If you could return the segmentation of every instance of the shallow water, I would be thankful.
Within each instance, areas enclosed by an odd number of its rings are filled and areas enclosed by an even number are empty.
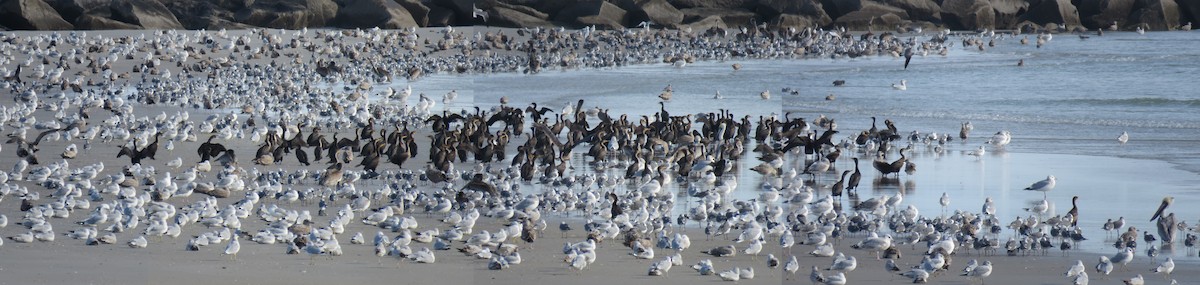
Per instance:
[[[913,204],[928,216],[942,212],[937,200],[945,191],[952,198],[950,208],[978,212],[985,197],[995,198],[1000,220],[1006,224],[1017,216],[1030,216],[1025,210],[1041,193],[1019,190],[1052,174],[1059,179],[1058,187],[1048,194],[1052,215],[1068,211],[1071,196],[1080,195],[1081,226],[1089,239],[1078,246],[1084,250],[1103,253],[1115,252],[1101,227],[1106,219],[1124,216],[1133,227],[1154,232],[1153,223],[1146,222],[1164,196],[1174,195],[1177,218],[1195,226],[1200,210],[1194,207],[1200,198],[1194,187],[1200,180],[1200,154],[1193,145],[1200,140],[1200,99],[1193,90],[1200,86],[1189,76],[1200,61],[1193,47],[1200,43],[1200,34],[1181,32],[1139,34],[1113,33],[1084,40],[1072,35],[1059,35],[1043,48],[1019,44],[1019,38],[997,39],[997,46],[981,52],[974,48],[952,47],[948,56],[932,55],[914,58],[909,70],[902,69],[903,60],[886,56],[851,59],[755,60],[695,63],[679,69],[666,64],[643,65],[601,70],[547,71],[537,75],[511,74],[436,77],[442,83],[452,82],[456,89],[474,89],[475,104],[485,108],[497,105],[501,96],[509,96],[512,106],[526,106],[533,101],[557,111],[581,98],[586,100],[584,107],[609,109],[610,113],[649,115],[659,110],[657,95],[669,84],[676,91],[666,110],[676,114],[731,110],[735,115],[766,116],[792,112],[791,116],[813,119],[822,114],[836,119],[843,139],[870,127],[870,116],[893,119],[901,131],[950,133],[956,137],[940,155],[920,144],[910,160],[918,165],[918,172],[913,176],[902,175],[899,182],[876,180],[877,172],[864,162],[862,190],[859,199],[905,191],[905,204]],[[757,198],[761,176],[746,170],[758,163],[751,158],[740,163],[738,199]],[[1003,150],[992,149],[981,159],[961,153],[974,149],[998,130],[1011,130],[1013,142]],[[956,140],[960,123],[970,120],[976,128],[967,141]],[[1177,260],[1200,261],[1194,253],[1186,259],[1181,245],[1172,254]],[[1130,132],[1130,143],[1121,146],[1115,139],[1123,131]],[[840,170],[852,168],[847,154],[834,166]],[[907,79],[908,91],[895,91],[889,85]],[[837,181],[833,171],[820,177],[821,184]],[[783,94],[784,87],[799,89],[799,95]],[[847,80],[845,87],[832,87],[832,80]],[[759,92],[770,91],[770,100],[760,100]],[[729,65],[736,62],[745,66],[735,73]],[[718,90],[725,99],[712,99]],[[1145,244],[1140,244],[1139,255],[1144,255]],[[1003,240],[1013,234],[1006,229]],[[1016,65],[1023,58],[1025,66]]]

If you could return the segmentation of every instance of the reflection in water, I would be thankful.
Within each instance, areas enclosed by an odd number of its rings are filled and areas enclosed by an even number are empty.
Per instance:
[[[915,194],[916,183],[914,179],[890,178],[882,176],[876,176],[872,181],[872,193],[877,195],[882,194],[889,194],[899,192],[906,194]]]

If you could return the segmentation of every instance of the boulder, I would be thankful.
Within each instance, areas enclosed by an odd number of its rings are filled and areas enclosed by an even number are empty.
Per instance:
[[[1185,23],[1190,22],[1198,22],[1194,24],[1200,24],[1200,1],[1177,1],[1181,12],[1182,19]],[[1200,29],[1200,27],[1197,27],[1193,29]]]
[[[838,17],[834,22],[851,30],[866,30],[868,26],[872,26],[893,27],[910,17],[906,11],[896,7],[889,6],[875,2],[863,1],[860,9],[845,14]]]
[[[661,26],[674,27],[683,22],[684,18],[684,14],[665,0],[625,0],[618,2],[619,6],[629,12],[628,19],[630,24],[635,25],[645,21],[649,21]]]
[[[549,15],[531,7],[523,5],[512,4],[497,2],[493,7],[500,7],[508,9],[517,11],[527,15],[535,17],[539,19],[546,20],[548,21],[550,19]]]
[[[815,19],[805,16],[790,14],[781,14],[771,21],[772,26],[782,28],[795,28],[796,30],[800,30],[808,28],[816,28],[820,26]]]
[[[428,19],[430,8],[417,0],[394,0],[406,9],[418,25],[423,27],[428,25]]]
[[[49,4],[40,0],[5,0],[0,6],[0,25],[15,29],[30,30],[67,30],[75,28],[72,24],[63,19],[61,15]]]
[[[221,19],[233,19],[233,10],[225,8],[219,5],[225,5],[230,7],[239,5],[233,4],[219,4],[214,2],[202,1],[167,1],[164,4],[184,27],[186,29],[209,29],[212,23]]]
[[[76,19],[75,24],[75,28],[82,30],[137,30],[142,28],[139,26],[130,24],[102,17],[91,15],[87,15],[85,14]]]
[[[684,21],[688,23],[696,23],[714,16],[718,17],[722,20],[721,24],[736,27],[740,27],[751,26],[756,21],[757,17],[756,13],[741,9],[698,8],[686,8],[680,10],[684,15]]]
[[[455,23],[457,17],[455,13],[450,9],[434,5],[429,6],[430,10],[428,14],[427,21],[427,27],[442,27],[449,26]]]
[[[179,21],[170,11],[167,7],[157,0],[113,0],[111,6],[112,19],[119,21],[140,26],[145,29],[183,29],[183,25]]]
[[[250,7],[242,9],[235,14],[233,19],[238,22],[253,26],[283,29],[299,29],[307,27],[324,27],[337,16],[338,5],[330,0],[258,0]]]
[[[597,25],[598,28],[608,26],[615,26],[623,27],[628,13],[615,5],[605,1],[596,0],[592,1],[581,2],[559,11],[555,16],[554,20],[565,23],[574,23],[584,26]],[[587,19],[582,19],[586,17],[590,17]]]
[[[728,9],[742,9],[751,8],[756,1],[754,0],[667,0],[673,6],[681,9],[686,8],[705,8]]]
[[[1180,18],[1179,5],[1173,0],[1139,0],[1135,3],[1133,12],[1129,16],[1129,21],[1143,24],[1151,30],[1172,30],[1180,26],[1179,20]]]
[[[945,0],[941,6],[943,23],[953,30],[975,30],[983,28],[993,29],[996,27],[995,20],[995,13],[988,0]]]
[[[939,5],[931,0],[882,0],[881,3],[904,10],[908,15],[910,19],[915,20],[937,22],[941,22],[941,9]]]
[[[805,16],[809,17],[817,21],[822,26],[832,22],[830,15],[824,9],[821,3],[817,0],[760,0],[755,7],[755,12],[760,16],[764,18],[774,18],[781,14],[791,14]]]
[[[1125,23],[1132,10],[1136,0],[1082,0],[1078,5],[1081,23],[1085,26],[1092,29],[1097,29],[1101,28],[1106,29],[1115,21],[1120,25]]]
[[[555,26],[544,18],[540,18],[536,15],[532,15],[516,10],[503,7],[498,5],[489,10],[489,25],[518,28],[519,27],[553,27]]]
[[[334,22],[336,26],[344,28],[372,28],[377,27],[383,29],[398,29],[418,26],[414,19],[403,6],[391,0],[349,0],[344,7],[339,8]]]
[[[465,19],[466,23],[461,24],[468,25],[474,22],[471,17],[473,7],[478,7],[478,4],[482,2],[489,2],[493,0],[437,0],[429,3],[434,4],[440,4],[455,14],[457,19]],[[487,8],[486,4],[482,7],[479,8]],[[553,1],[544,1],[547,2],[555,2]]]
[[[1021,34],[1025,34],[1036,33],[1044,29],[1044,27],[1038,24],[1028,21],[1023,21],[1019,23],[1013,28]]]
[[[620,30],[625,28],[623,24],[615,21],[607,17],[596,15],[590,16],[584,16],[576,18],[575,22],[582,26],[589,26],[594,27],[598,29],[605,30]]]
[[[715,28],[724,30],[728,28],[722,17],[716,15],[712,15],[700,19],[695,21],[690,22],[680,25],[679,29],[685,29],[689,28],[693,31],[703,31]]]
[[[1019,17],[1018,21],[1027,21],[1044,25],[1050,23],[1058,24],[1059,26],[1066,25],[1065,29],[1069,30],[1074,27],[1080,25],[1079,15],[1076,7],[1072,4],[1070,0],[1043,0],[1039,3],[1033,4],[1026,13]],[[944,10],[946,5],[942,5]]]
[[[594,0],[566,0],[546,1],[538,1],[535,3],[527,6],[532,7],[539,11],[540,11],[549,15],[556,15],[563,10],[578,4],[586,2],[590,2]]]
[[[1009,29],[1016,28],[1019,21],[1018,18],[1028,10],[1030,3],[1023,0],[988,0],[995,14],[995,27],[1002,29]]]
[[[822,6],[831,17],[836,18],[854,11],[861,9],[863,0],[822,0]]]
[[[102,17],[106,17],[110,16],[110,4],[112,0],[55,0],[51,1],[47,1],[61,16],[64,20],[73,21],[85,14],[92,14]]]

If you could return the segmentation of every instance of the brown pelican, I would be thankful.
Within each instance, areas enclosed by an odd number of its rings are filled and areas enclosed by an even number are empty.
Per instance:
[[[1165,215],[1163,213],[1168,206],[1172,203],[1174,198],[1170,196],[1164,198],[1158,209],[1152,217],[1150,221],[1158,220],[1157,224],[1158,233],[1161,239],[1164,244],[1169,244],[1173,242],[1173,237],[1175,236],[1176,222],[1174,213],[1170,213]]]
[[[1173,203],[1173,197],[1169,196],[1166,196],[1162,201],[1160,205],[1150,220],[1150,221],[1154,221],[1154,220],[1159,218],[1167,207]]]

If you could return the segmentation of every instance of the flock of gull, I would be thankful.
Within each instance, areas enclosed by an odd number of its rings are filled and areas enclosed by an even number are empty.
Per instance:
[[[14,166],[0,173],[0,197],[20,200],[7,240],[16,243],[49,243],[63,237],[89,245],[118,244],[142,249],[166,239],[186,239],[186,251],[212,246],[234,259],[248,241],[311,257],[342,255],[346,235],[350,246],[373,246],[377,255],[434,264],[439,251],[454,250],[485,261],[487,269],[502,270],[519,265],[553,218],[567,243],[562,246],[563,267],[584,271],[602,254],[626,254],[650,262],[647,274],[668,276],[672,267],[688,264],[699,274],[730,281],[755,278],[756,266],[719,269],[730,256],[765,256],[761,267],[795,279],[802,266],[791,248],[801,245],[809,256],[829,258],[828,265],[810,265],[813,284],[846,284],[860,264],[856,254],[916,283],[957,274],[981,282],[994,272],[992,260],[970,260],[961,271],[951,263],[960,251],[1017,256],[1045,253],[1056,246],[1064,251],[1085,238],[1077,225],[1080,209],[1050,216],[1045,198],[1024,217],[999,217],[989,197],[978,211],[955,210],[933,217],[904,202],[903,192],[860,200],[858,190],[864,171],[877,171],[880,179],[895,181],[918,170],[908,157],[914,151],[943,150],[950,141],[970,138],[973,125],[964,122],[958,136],[902,131],[892,119],[845,137],[832,117],[812,119],[715,112],[673,115],[664,103],[653,115],[632,116],[586,107],[584,99],[562,111],[536,106],[509,106],[505,97],[497,108],[454,111],[437,107],[457,102],[455,90],[436,98],[420,92],[412,105],[413,89],[374,86],[435,73],[536,72],[545,68],[608,67],[653,61],[682,62],[747,58],[905,56],[946,53],[948,33],[939,31],[928,42],[890,32],[853,37],[844,31],[769,29],[757,27],[730,32],[717,29],[702,32],[634,29],[616,31],[536,29],[469,35],[451,28],[423,33],[413,30],[229,31],[166,31],[114,36],[80,33],[0,34],[0,88],[14,100],[0,107],[0,131],[8,136],[0,151]],[[1074,284],[1088,284],[1088,274],[1109,275],[1115,265],[1127,266],[1138,254],[1138,230],[1121,219],[1105,224],[1120,252],[1089,269],[1080,261],[1066,274]],[[1153,217],[1159,232],[1143,234],[1148,257],[1175,242],[1177,230],[1192,230],[1166,210],[1173,200],[1168,196]],[[763,176],[756,200],[734,199],[740,170]],[[981,156],[989,149],[1003,149],[1013,138],[1005,129],[968,155]],[[706,242],[724,238],[720,247],[693,249],[689,229],[700,229]],[[900,265],[901,248],[923,246],[919,263]],[[1052,191],[1058,180],[1052,175],[1024,190]],[[379,228],[372,238],[345,230],[358,223]],[[964,37],[963,43],[983,48],[985,39],[998,36],[986,33]],[[1169,257],[1154,271],[1170,275],[1175,265]],[[1183,242],[1190,250],[1197,237],[1188,232]],[[846,165],[849,157],[854,169],[837,172],[837,164]],[[872,169],[860,169],[859,160],[870,160]],[[0,215],[0,227],[9,227],[9,216]],[[855,252],[836,247],[845,240]],[[1140,274],[1125,283],[1143,284]]]

